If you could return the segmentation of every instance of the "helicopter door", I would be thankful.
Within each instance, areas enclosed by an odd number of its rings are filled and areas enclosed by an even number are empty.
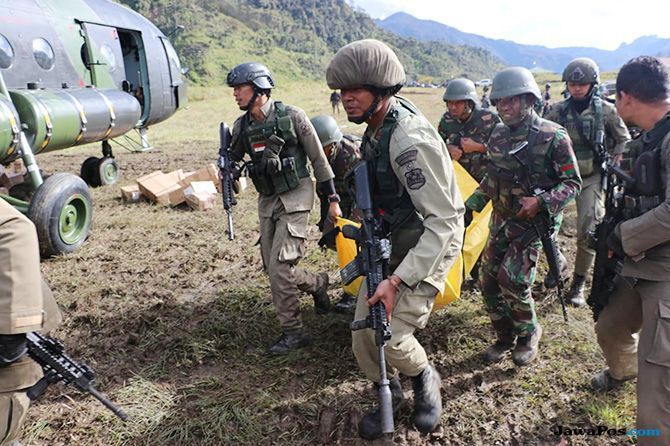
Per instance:
[[[114,88],[120,90],[124,89],[125,74],[124,61],[118,32],[116,28],[89,23],[82,22],[81,24],[85,42],[81,49],[81,56],[84,64],[89,70],[92,84],[99,88]]]

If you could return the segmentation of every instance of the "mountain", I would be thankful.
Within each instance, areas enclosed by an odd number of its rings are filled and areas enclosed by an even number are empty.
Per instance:
[[[475,79],[488,76],[494,71],[505,66],[501,60],[484,49],[438,42],[421,41],[411,37],[403,37],[382,29],[364,12],[353,9],[345,0],[198,0],[117,0],[150,19],[167,34],[179,24],[186,28],[172,39],[184,66],[190,69],[188,76],[192,82],[200,84],[220,84],[224,82],[226,74],[232,67],[242,62],[257,61],[266,64],[279,79],[323,79],[326,67],[335,52],[342,46],[352,41],[365,38],[376,38],[384,41],[395,50],[406,69],[409,80],[423,79],[427,82],[439,83],[451,77],[466,75]]]
[[[654,36],[642,36],[630,44],[623,44],[614,51],[603,50],[586,47],[566,47],[553,49],[538,45],[529,45],[519,44],[508,40],[494,39],[475,34],[463,32],[457,29],[435,21],[419,19],[409,14],[402,12],[398,12],[382,20],[376,18],[375,23],[382,28],[405,37],[411,37],[424,41],[436,41],[456,45],[464,45],[486,49],[509,65],[518,65],[530,68],[537,67],[560,73],[570,60],[576,57],[589,57],[595,60],[603,71],[615,70],[632,57],[643,54],[662,56],[670,56],[670,39],[665,39]]]

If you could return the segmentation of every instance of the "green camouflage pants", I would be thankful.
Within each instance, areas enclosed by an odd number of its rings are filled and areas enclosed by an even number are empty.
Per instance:
[[[537,320],[531,290],[535,277],[537,260],[541,247],[539,238],[532,239],[530,225],[516,220],[509,220],[495,232],[493,227],[483,254],[480,275],[480,282],[486,310],[499,337],[514,335],[525,336],[533,332],[537,324]]]

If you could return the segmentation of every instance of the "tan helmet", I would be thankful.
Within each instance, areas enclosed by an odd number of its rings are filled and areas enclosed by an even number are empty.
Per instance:
[[[329,64],[326,71],[326,78],[328,86],[332,89],[342,89],[369,86],[385,89],[403,85],[406,79],[404,69],[395,53],[383,42],[373,39],[365,39],[350,43],[341,48],[337,52]]]
[[[565,82],[573,82],[581,84],[589,84],[600,83],[599,72],[599,67],[592,59],[584,57],[574,59],[567,65],[563,72],[562,79]]]

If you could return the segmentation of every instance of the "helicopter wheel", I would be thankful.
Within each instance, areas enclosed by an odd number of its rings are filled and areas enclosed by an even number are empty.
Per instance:
[[[116,183],[120,175],[120,172],[117,164],[114,158],[108,157],[104,157],[97,162],[95,174],[96,180],[96,185],[112,185]]]
[[[80,177],[89,185],[93,187],[97,187],[101,185],[96,181],[96,172],[98,163],[100,159],[96,157],[89,157],[82,163],[80,173]]]
[[[28,210],[28,216],[36,226],[40,248],[40,252],[43,258],[59,254],[72,252],[79,248],[88,237],[92,218],[92,203],[88,187],[82,179],[69,173],[57,173],[47,178],[34,194]]]

